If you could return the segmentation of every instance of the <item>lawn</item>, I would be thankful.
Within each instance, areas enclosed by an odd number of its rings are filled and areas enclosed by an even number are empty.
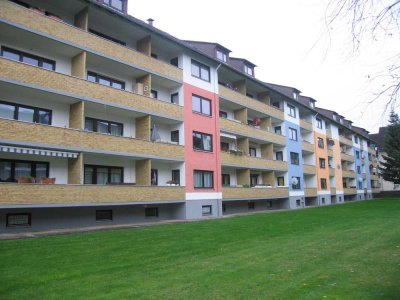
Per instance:
[[[302,210],[260,214],[199,222],[175,224],[100,232],[54,236],[22,240],[0,241],[0,299],[173,299],[400,299],[400,199],[384,199]]]

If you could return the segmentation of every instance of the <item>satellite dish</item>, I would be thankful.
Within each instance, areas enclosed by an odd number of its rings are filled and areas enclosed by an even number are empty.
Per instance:
[[[292,177],[291,180],[291,184],[293,185],[297,185],[299,183],[297,178],[296,177]]]
[[[358,181],[361,182],[363,181],[362,178],[359,178]]]
[[[334,146],[335,143],[334,140],[330,139],[328,141],[328,145],[330,146]]]

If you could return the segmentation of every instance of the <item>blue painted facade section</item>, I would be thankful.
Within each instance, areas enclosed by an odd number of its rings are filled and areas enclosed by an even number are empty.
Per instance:
[[[370,190],[372,189],[371,180],[371,172],[370,165],[371,163],[368,156],[368,151],[365,151],[364,149],[363,154],[365,158],[364,160],[365,162],[365,167],[366,175],[367,185],[367,189]]]
[[[361,159],[362,155],[362,152],[360,148],[354,146],[354,150],[355,166],[356,182],[356,186],[357,190],[359,190],[364,188],[363,184],[362,167],[362,163]],[[362,184],[362,188],[359,187],[360,183]],[[360,172],[358,172],[358,169],[360,169]],[[358,151],[358,155],[357,157],[357,153]]]
[[[286,142],[288,165],[288,178],[289,182],[288,183],[290,191],[304,191],[304,183],[303,168],[302,147],[300,126],[290,122],[286,121],[285,120],[286,136]],[[292,177],[300,177],[300,189],[292,189],[291,181]],[[294,152],[299,154],[299,165],[295,165],[291,164],[291,158],[289,153]],[[290,139],[289,128],[293,128],[293,129],[297,130],[297,141]]]

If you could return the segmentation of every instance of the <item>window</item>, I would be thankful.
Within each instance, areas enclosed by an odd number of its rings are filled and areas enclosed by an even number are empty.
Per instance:
[[[206,81],[210,82],[210,68],[207,66],[201,63],[194,60],[191,60],[191,72],[192,76],[203,80]]]
[[[282,135],[282,131],[281,126],[276,126],[274,129],[275,133],[279,135]]]
[[[275,155],[276,155],[276,160],[279,161],[283,161],[283,152],[281,151],[277,151]]]
[[[179,130],[174,130],[176,131],[171,131],[171,142],[174,142],[179,143]]]
[[[125,88],[125,83],[121,81],[108,77],[89,71],[88,70],[87,79],[87,80],[93,82],[98,83],[103,85],[108,86],[115,88],[124,90]]]
[[[103,0],[104,5],[108,6],[119,11],[123,12],[124,10],[124,1],[122,0]]]
[[[123,168],[121,167],[99,166],[97,165],[85,165],[84,170],[84,184],[117,184],[123,182]]]
[[[289,128],[289,139],[292,140],[297,141],[297,130],[292,128]]]
[[[250,147],[249,148],[249,155],[252,157],[256,157],[257,155],[257,153],[256,148]]]
[[[274,101],[273,103],[272,101],[272,106],[277,108],[280,109],[280,102],[278,101]]]
[[[248,65],[244,65],[244,69],[245,73],[251,76],[254,76],[254,71],[253,67],[252,67]]]
[[[356,151],[356,158],[359,159],[360,157],[360,152],[358,151]]]
[[[273,204],[272,205],[272,201],[267,201],[266,204],[267,208],[272,208]]]
[[[258,180],[259,176],[258,174],[250,174],[250,186],[253,187],[257,185],[258,184]]]
[[[49,70],[54,71],[56,66],[56,62],[55,61],[44,58],[30,54],[17,50],[5,47],[1,47],[1,55],[5,58],[21,62]]]
[[[252,94],[248,93],[246,93],[246,96],[250,98],[254,98],[254,96]]]
[[[99,32],[92,29],[89,29],[89,32],[93,34],[103,38],[111,41],[121,45],[126,46],[126,43],[123,41],[116,39],[105,34]]]
[[[172,170],[172,182],[173,180],[176,184],[180,185],[180,170],[178,169],[174,170]]]
[[[229,143],[225,142],[221,142],[220,145],[220,147],[221,151],[225,151],[228,152],[229,150]]]
[[[323,158],[319,158],[319,164],[320,168],[325,169],[325,164],[326,160]]]
[[[151,90],[150,97],[156,99],[158,99],[158,91],[154,90]]]
[[[290,152],[291,164],[294,165],[299,165],[299,154],[294,152]]]
[[[206,115],[210,116],[212,115],[211,106],[211,100],[200,97],[201,96],[192,95],[192,111],[200,113]]]
[[[170,64],[176,67],[180,66],[179,65],[179,61],[178,57],[176,57],[170,60]]]
[[[322,178],[320,179],[321,187],[322,190],[326,190],[327,188],[327,182],[325,178]]]
[[[230,174],[222,174],[222,185],[225,186],[230,186]]]
[[[317,143],[319,148],[323,149],[324,147],[324,140],[321,138],[317,138]]]
[[[226,212],[226,203],[222,203],[222,211],[225,212]]]
[[[277,177],[277,185],[280,186],[285,186],[285,181],[283,176],[279,176],[281,177]]]
[[[254,210],[255,208],[255,202],[248,202],[248,209],[250,210]]]
[[[292,177],[292,189],[297,190],[301,189],[300,178],[301,177]]]
[[[323,124],[321,119],[317,118],[316,120],[317,124],[317,128],[318,128],[322,129],[323,128]]]
[[[212,135],[207,134],[193,131],[193,149],[197,150],[208,151],[206,152],[211,152],[213,151],[212,142]]]
[[[171,103],[175,104],[179,104],[179,93],[175,93],[171,95]]]
[[[195,170],[194,173],[194,188],[213,188],[213,172],[211,171],[205,171]]]
[[[224,62],[227,62],[227,55],[226,53],[222,51],[217,49],[216,51],[217,59],[218,59]]]
[[[40,182],[40,179],[44,177],[46,178],[49,177],[49,162],[38,162],[19,160],[12,160],[0,159],[0,182],[17,182],[17,178],[35,178],[35,182]]]
[[[11,119],[29,122],[42,124],[51,125],[52,114],[51,110],[17,104],[5,102],[0,102],[0,117],[3,118]]]
[[[358,182],[358,189],[361,190],[363,189],[363,183],[362,182]]]
[[[296,118],[296,108],[293,106],[289,104],[287,105],[289,112],[288,110],[288,115],[292,117]]]
[[[325,198],[321,198],[322,205],[323,204],[325,204]]]
[[[301,206],[301,202],[298,198],[296,201],[296,207],[300,207]]]
[[[85,130],[90,131],[104,133],[113,135],[118,136],[122,136],[123,134],[123,124],[109,121],[101,120],[90,118],[85,118]]]
[[[153,186],[157,186],[158,184],[158,170],[156,169],[151,169],[151,185]]]
[[[158,217],[158,207],[146,207],[145,210],[145,217]]]
[[[158,59],[158,55],[154,53],[151,53],[151,57],[157,59]]]
[[[96,210],[96,221],[112,221],[113,219],[113,217],[112,210]]]
[[[31,225],[31,214],[29,213],[14,213],[10,214],[7,214],[6,217],[6,227],[30,227]]]
[[[223,111],[220,110],[219,113],[219,117],[224,118],[226,119],[228,116],[227,112]]]
[[[354,141],[357,145],[358,143],[358,137],[356,136],[354,136]]]
[[[212,206],[210,205],[205,205],[203,206],[202,207],[202,216],[208,216],[212,215]]]
[[[361,167],[359,166],[357,166],[357,173],[360,174],[361,174]]]

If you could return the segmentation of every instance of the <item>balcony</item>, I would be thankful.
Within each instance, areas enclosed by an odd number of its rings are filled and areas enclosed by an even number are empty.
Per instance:
[[[229,166],[245,168],[256,169],[269,170],[286,171],[288,170],[288,166],[287,162],[282,161],[270,160],[262,158],[248,156],[246,155],[238,155],[232,154],[225,152],[221,152],[222,164],[224,166]]]
[[[356,188],[344,188],[343,191],[344,189],[344,194],[347,195],[352,195],[357,194],[357,192]]]
[[[317,188],[305,188],[304,191],[305,197],[312,197],[317,196],[318,192],[317,193]]]
[[[308,142],[304,141],[302,143],[302,150],[307,152],[311,152],[314,153],[314,145]]]
[[[336,195],[336,188],[330,188],[330,191],[331,195]]]
[[[375,194],[379,194],[381,192],[380,188],[372,188],[372,193]]]
[[[141,157],[156,157],[180,160],[183,160],[184,154],[184,150],[183,146],[160,143],[156,143],[149,141],[85,131],[81,130],[57,127],[4,119],[0,119],[0,140],[7,141],[12,141],[20,145],[30,144],[39,145],[44,145],[47,147],[53,147],[57,149],[74,149],[74,151],[85,151],[97,153],[108,153],[118,155],[129,155]]]
[[[231,187],[222,187],[223,195],[223,200],[234,199],[261,199],[280,198],[289,197],[289,191],[287,187],[260,188],[253,188]]]
[[[306,130],[309,131],[313,131],[313,128],[312,123],[309,122],[302,119],[300,119],[300,126],[301,128]]]
[[[53,39],[60,40],[83,49],[87,49],[94,52],[135,66],[149,72],[172,79],[182,83],[183,74],[182,70],[171,65],[158,60],[134,50],[102,38],[78,28],[37,13],[31,10],[7,1],[0,1],[0,18],[9,23],[28,28],[42,35],[47,36]]]
[[[311,165],[303,164],[303,170],[304,174],[311,174],[315,175],[316,173],[316,167],[315,165]]]
[[[353,144],[352,140],[347,138],[343,136],[339,136],[339,139],[340,143],[344,144],[351,147],[353,146]]]
[[[342,171],[342,177],[345,178],[356,178],[356,175],[354,171],[350,170],[351,171],[343,170]]]
[[[219,119],[220,129],[226,131],[230,133],[252,138],[263,141],[267,142],[281,145],[285,145],[286,141],[286,137],[271,132],[246,125],[239,122],[227,119],[221,118]]]
[[[354,156],[347,154],[342,152],[341,155],[341,160],[352,162],[354,162],[355,161]]]
[[[326,137],[330,139],[332,139],[332,131],[329,129],[327,129],[326,132]]]
[[[261,112],[269,116],[276,118],[280,120],[284,120],[284,112],[272,106],[266,104],[260,101],[253,99],[235,91],[222,85],[219,85],[219,96],[227,100],[246,107],[251,109],[257,111]]]
[[[328,156],[333,157],[334,156],[333,151],[333,149],[329,149],[328,147]]]
[[[47,185],[41,184],[4,184],[0,184],[2,192],[0,194],[0,206],[15,205],[45,205],[68,204],[121,203],[144,202],[173,201],[185,201],[185,187],[131,186],[93,185],[55,185],[51,184]]]
[[[94,83],[85,80],[32,66],[2,58],[0,58],[0,64],[1,76],[8,80],[20,82],[22,84],[27,84],[38,88],[49,89],[79,99],[85,98],[90,99],[99,100],[105,103],[120,105],[139,111],[151,114],[155,114],[180,120],[183,119],[183,107],[159,100],[146,97],[126,91],[117,89]]]
[[[335,176],[335,169],[333,168],[329,168],[329,176],[331,177]]]
[[[379,180],[379,176],[377,175],[371,174],[370,177],[371,181],[372,180],[378,181]]]
[[[376,152],[373,148],[369,147],[368,148],[368,153],[372,155],[375,155],[376,153]]]

